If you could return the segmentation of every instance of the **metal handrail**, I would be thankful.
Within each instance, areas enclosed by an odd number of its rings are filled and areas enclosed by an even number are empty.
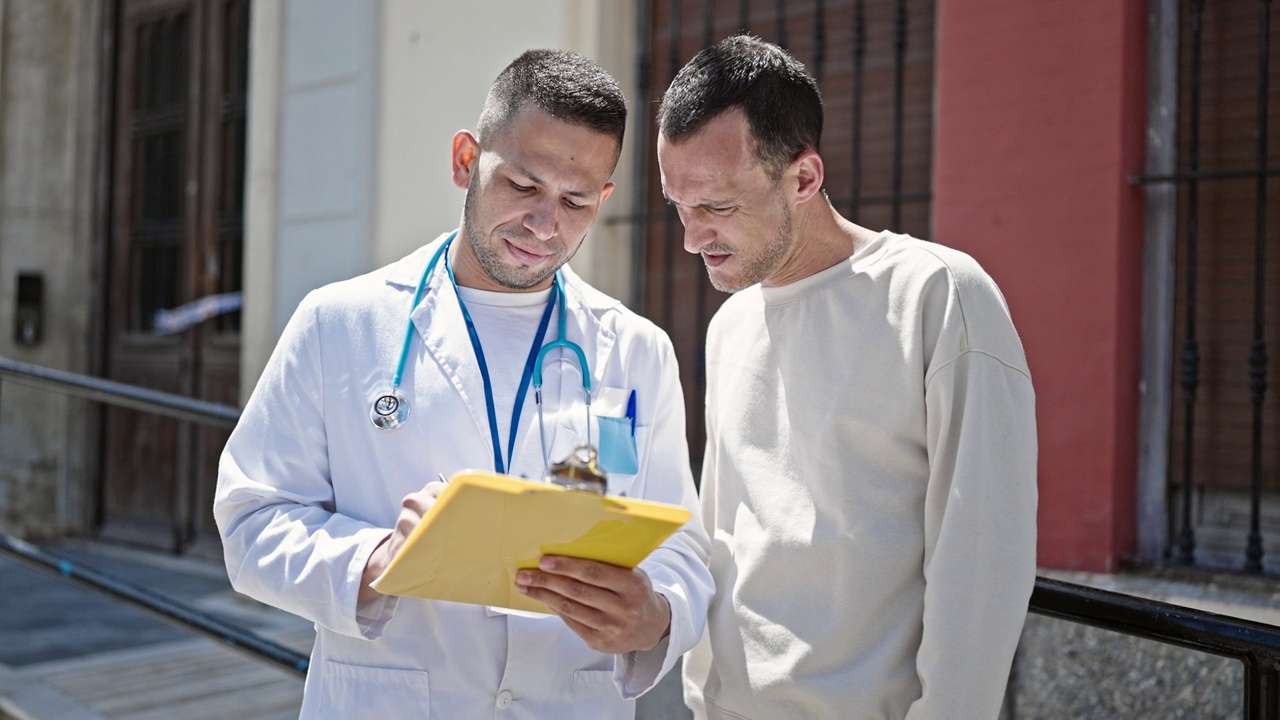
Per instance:
[[[74,396],[216,427],[233,428],[239,419],[240,410],[233,406],[200,400],[112,381],[15,361],[0,356],[0,379],[7,379],[28,386],[55,391]]]
[[[0,550],[32,567],[63,578],[113,599],[128,603],[160,619],[215,640],[302,676],[306,676],[309,660],[307,656],[285,646],[159,594],[47,552],[31,544],[4,534],[0,534]]]
[[[0,533],[0,551],[33,567],[59,576],[114,599],[128,603],[162,620],[219,641],[235,649],[305,676],[309,660],[306,656],[280,644],[164,596],[54,555],[17,538]],[[0,357],[0,380],[6,379],[25,385],[211,426],[233,428],[241,413],[238,408],[15,361]]]
[[[1108,630],[1240,660],[1244,666],[1244,717],[1250,720],[1280,720],[1280,627],[1105,590],[1044,578],[1037,578],[1028,609],[1038,614],[1090,625]]]

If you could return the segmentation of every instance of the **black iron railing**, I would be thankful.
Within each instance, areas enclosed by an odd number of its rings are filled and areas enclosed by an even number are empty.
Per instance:
[[[113,405],[222,428],[234,428],[240,416],[240,409],[230,406],[181,396],[107,380],[15,361],[0,357],[0,381],[7,381]]]
[[[1252,166],[1204,170],[1201,166],[1227,154],[1214,134],[1224,134],[1220,126],[1207,133],[1205,111],[1222,102],[1219,85],[1245,68],[1207,67],[1206,37],[1213,37],[1206,24],[1207,11],[1225,12],[1228,4],[1207,7],[1204,0],[1189,0],[1179,11],[1185,13],[1185,62],[1180,83],[1186,88],[1184,141],[1178,147],[1184,170],[1170,174],[1136,176],[1131,181],[1137,185],[1161,185],[1181,188],[1185,211],[1182,224],[1183,252],[1181,256],[1183,333],[1178,383],[1182,408],[1182,436],[1177,535],[1169,554],[1177,564],[1196,564],[1197,540],[1193,522],[1197,487],[1215,483],[1215,479],[1196,476],[1205,467],[1196,458],[1198,416],[1228,412],[1221,408],[1202,408],[1215,380],[1208,359],[1213,339],[1202,337],[1202,330],[1212,330],[1203,307],[1201,272],[1218,270],[1201,256],[1223,244],[1223,234],[1239,235],[1238,230],[1223,231],[1211,207],[1205,211],[1207,183],[1253,180],[1255,198],[1252,257],[1252,332],[1245,364],[1232,384],[1248,387],[1250,407],[1248,484],[1250,501],[1249,530],[1243,553],[1243,569],[1251,574],[1264,572],[1261,524],[1262,494],[1268,473],[1264,460],[1264,405],[1267,387],[1268,356],[1266,333],[1268,210],[1276,206],[1267,202],[1269,178],[1280,172],[1280,168],[1270,166],[1268,106],[1273,100],[1269,81],[1272,27],[1271,0],[1256,0],[1257,45],[1256,112],[1253,125],[1254,155]],[[1213,101],[1205,105],[1206,92]],[[1242,2],[1233,7],[1244,10]]]
[[[307,673],[308,657],[289,648],[188,606],[143,588],[111,577],[95,570],[54,555],[21,540],[0,533],[0,551],[38,569],[46,571],[119,601],[126,602],[162,620],[216,640],[252,656],[302,675]],[[109,404],[217,427],[233,428],[241,414],[237,408],[101,379],[0,358],[0,386],[7,381]]]
[[[1152,600],[1045,578],[1038,578],[1028,608],[1038,614],[1239,660],[1244,667],[1243,707],[1246,720],[1280,720],[1280,627],[1245,620]]]
[[[305,676],[309,662],[308,657],[282,645],[142,587],[120,580],[68,559],[54,555],[34,545],[0,533],[0,551],[34,568],[66,579],[80,586],[121,602],[127,603],[159,619],[197,633],[294,673]]]

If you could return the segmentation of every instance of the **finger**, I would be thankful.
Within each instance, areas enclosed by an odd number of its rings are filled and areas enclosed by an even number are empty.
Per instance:
[[[607,615],[598,609],[587,605],[543,587],[529,586],[516,589],[531,598],[543,603],[547,608],[567,622],[572,621],[586,628],[597,631],[606,626]]]
[[[622,605],[622,598],[611,590],[588,584],[573,578],[532,569],[525,569],[517,573],[516,580],[517,589],[537,588],[549,591],[582,605],[602,611],[613,613]]]
[[[423,492],[419,492],[408,495],[402,500],[402,516],[406,510],[419,517],[423,516],[434,504],[435,500],[434,496],[429,496]]]
[[[615,591],[628,590],[636,583],[632,570],[596,561],[570,557],[549,555],[541,558],[539,568],[545,572],[575,580],[585,584]]]

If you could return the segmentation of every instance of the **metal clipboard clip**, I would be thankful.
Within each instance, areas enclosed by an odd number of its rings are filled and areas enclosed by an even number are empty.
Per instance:
[[[607,490],[607,475],[598,462],[598,451],[592,445],[581,445],[574,450],[564,460],[551,464],[546,481],[572,490],[588,492],[604,495]]]

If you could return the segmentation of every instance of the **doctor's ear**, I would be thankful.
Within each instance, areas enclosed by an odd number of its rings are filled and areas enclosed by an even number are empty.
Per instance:
[[[473,133],[467,130],[461,130],[454,134],[452,145],[452,178],[455,185],[462,189],[468,189],[472,177],[476,169],[481,150],[479,142]]]

